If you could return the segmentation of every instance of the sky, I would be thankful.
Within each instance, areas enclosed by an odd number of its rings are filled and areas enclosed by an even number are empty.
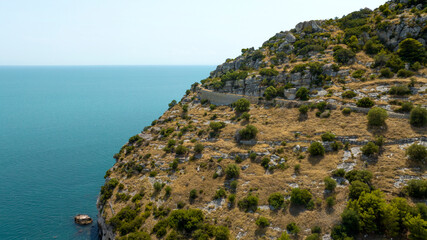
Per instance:
[[[298,22],[316,19],[328,19],[341,16],[365,7],[374,9],[383,4],[385,0],[309,0],[302,1],[276,0],[68,0],[0,0],[0,65],[219,65],[228,58],[233,58],[239,55],[242,48],[259,47],[277,32],[293,29]]]

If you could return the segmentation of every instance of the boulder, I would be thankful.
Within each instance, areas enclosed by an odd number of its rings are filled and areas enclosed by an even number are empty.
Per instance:
[[[75,223],[81,225],[87,225],[92,223],[93,222],[92,217],[91,219],[88,215],[84,214],[79,214],[74,217],[74,219]]]

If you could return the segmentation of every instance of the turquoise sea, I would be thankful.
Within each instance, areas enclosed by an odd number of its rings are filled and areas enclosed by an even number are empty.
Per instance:
[[[86,227],[76,226],[73,221],[74,214],[83,213],[88,214],[96,220],[96,200],[105,173],[114,163],[113,156],[130,137],[138,133],[166,110],[169,102],[174,99],[179,101],[191,84],[208,76],[214,66],[91,66],[79,67],[0,67],[0,240],[17,239],[96,239],[96,224]]]

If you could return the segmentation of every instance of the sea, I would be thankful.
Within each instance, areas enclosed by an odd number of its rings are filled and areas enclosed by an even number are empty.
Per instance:
[[[97,231],[96,220],[97,216],[96,201],[101,187],[104,183],[105,172],[115,164],[113,156],[130,137],[140,132],[143,128],[162,115],[172,100],[179,101],[191,84],[207,77],[215,66],[0,66],[0,240],[25,239],[33,240],[44,239],[97,239]],[[94,224],[87,226],[78,226],[73,222],[76,214],[89,214],[94,220]]]

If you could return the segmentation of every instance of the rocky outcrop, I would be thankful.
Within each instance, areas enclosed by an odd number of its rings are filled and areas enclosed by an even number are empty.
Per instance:
[[[76,215],[74,219],[75,223],[81,225],[87,225],[92,223],[93,222],[92,217],[91,219],[88,215],[82,214],[78,214],[80,215]]]
[[[101,206],[99,201],[99,197],[98,196],[97,202],[98,216],[97,220],[98,228],[98,238],[101,240],[113,240],[115,239],[115,235],[113,229],[111,225],[107,224],[103,216],[103,206]]]

